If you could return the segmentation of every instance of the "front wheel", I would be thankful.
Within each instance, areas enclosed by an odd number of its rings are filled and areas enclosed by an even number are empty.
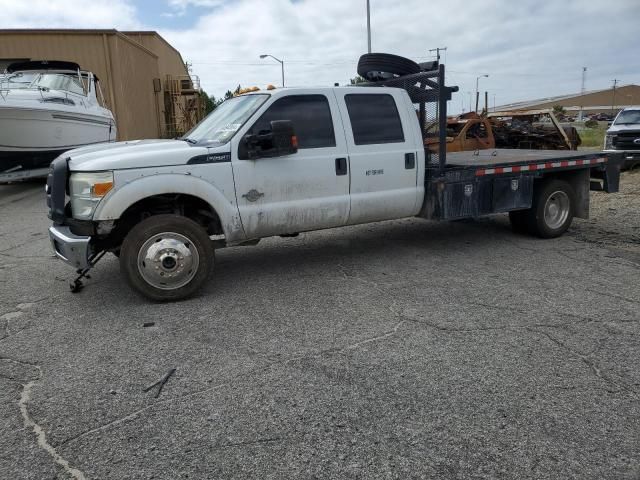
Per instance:
[[[120,262],[121,272],[130,286],[146,297],[158,301],[179,300],[193,295],[207,279],[214,265],[214,252],[211,241],[203,228],[191,219],[177,215],[158,215],[147,218],[133,227],[123,242],[120,254]]]

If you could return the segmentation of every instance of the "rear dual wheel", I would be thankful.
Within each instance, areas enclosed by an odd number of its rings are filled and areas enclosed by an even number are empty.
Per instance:
[[[514,232],[527,233],[543,238],[553,238],[558,237],[565,233],[570,226],[574,217],[576,196],[574,190],[566,181],[552,179],[543,182],[536,186],[534,192],[532,206],[529,210],[513,211],[509,213],[510,221]]]
[[[148,218],[134,226],[123,242],[120,253],[120,265],[122,274],[131,287],[146,297],[158,301],[179,300],[193,295],[209,277],[214,264],[214,249],[205,229],[189,218],[177,215],[157,215]]]

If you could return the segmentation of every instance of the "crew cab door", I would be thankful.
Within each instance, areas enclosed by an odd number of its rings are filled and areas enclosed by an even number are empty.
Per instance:
[[[234,153],[232,162],[238,207],[245,234],[250,239],[346,225],[349,209],[349,182],[346,141],[335,99],[328,91],[306,89],[304,94],[277,95],[264,105],[253,120],[239,132],[232,146]],[[298,145],[297,153],[277,157],[250,159],[242,159],[242,143],[247,135],[259,134],[270,131],[270,122],[279,120],[291,120]]]
[[[416,135],[419,131],[418,122],[409,100],[401,96],[400,91],[389,89],[354,89],[335,90],[342,115],[346,136],[350,162],[351,178],[350,192],[351,196],[351,205],[348,223],[353,224],[412,216],[417,214],[419,209],[418,196],[421,191],[417,187],[419,161],[422,157],[418,156]]]

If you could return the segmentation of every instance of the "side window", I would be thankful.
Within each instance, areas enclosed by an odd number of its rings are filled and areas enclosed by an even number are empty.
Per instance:
[[[350,94],[345,96],[345,100],[356,146],[361,145],[392,143],[404,143],[404,137],[401,120],[393,96],[386,94]]]
[[[270,122],[276,120],[291,120],[298,142],[298,149],[336,147],[336,142],[330,108],[327,98],[323,95],[299,95],[285,97],[274,102],[256,122],[252,127],[250,133],[258,134],[262,132],[271,131]]]

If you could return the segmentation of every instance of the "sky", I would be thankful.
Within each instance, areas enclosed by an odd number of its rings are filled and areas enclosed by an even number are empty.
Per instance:
[[[479,91],[489,91],[489,106],[550,96],[580,92],[583,67],[587,67],[586,90],[608,89],[616,78],[619,84],[640,84],[640,57],[639,48],[640,0],[487,0],[476,2],[465,0],[428,1],[424,0],[371,0],[372,51],[403,55],[418,61],[433,60],[432,48],[447,47],[440,60],[446,64],[448,84],[460,86],[449,107],[453,113],[469,109],[470,97],[475,97],[476,79],[480,74]],[[0,0],[0,28],[103,28],[155,30],[180,51],[184,59],[192,65],[192,73],[199,76],[204,90],[217,97],[236,86],[263,86],[281,83],[280,65],[272,59],[259,59],[260,54],[269,54],[284,60],[286,86],[308,86],[344,84],[356,75],[357,60],[367,49],[366,0]]]

